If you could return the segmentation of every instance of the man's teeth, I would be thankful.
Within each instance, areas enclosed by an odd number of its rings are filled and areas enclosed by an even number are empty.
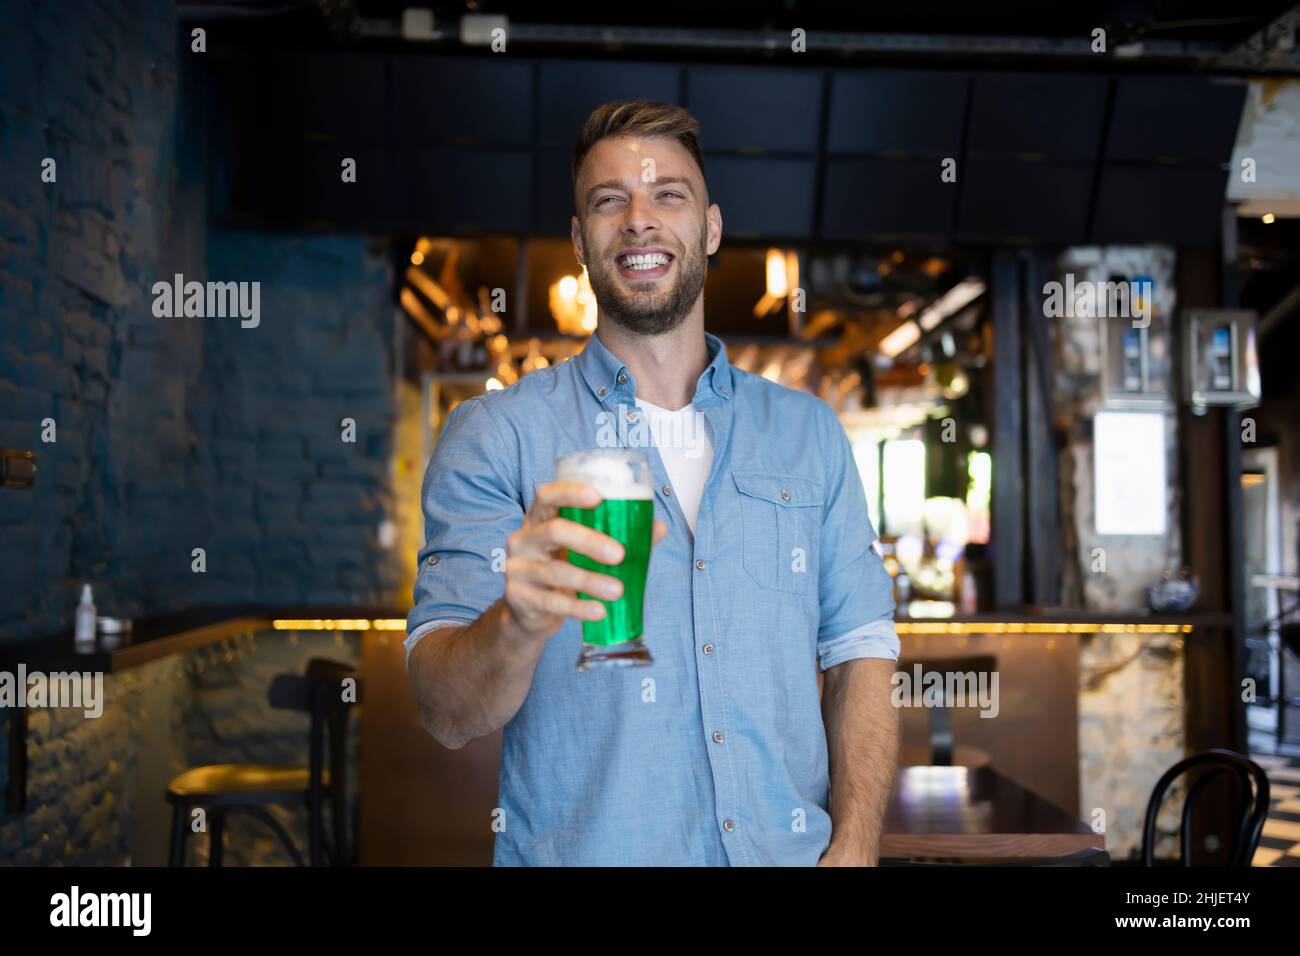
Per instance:
[[[620,257],[620,263],[626,268],[637,270],[644,270],[656,268],[665,265],[669,262],[669,256],[661,253],[653,253],[641,255],[627,255]]]

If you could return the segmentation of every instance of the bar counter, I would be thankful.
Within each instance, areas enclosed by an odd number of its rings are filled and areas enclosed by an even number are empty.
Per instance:
[[[450,847],[459,847],[450,862],[482,861],[484,846],[473,822],[494,805],[500,741],[499,732],[454,753],[438,746],[421,729],[406,684],[404,660],[405,610],[391,607],[288,607],[244,606],[203,608],[136,621],[130,641],[112,650],[76,653],[71,630],[0,646],[0,668],[50,672],[69,671],[116,673],[165,657],[259,632],[332,631],[363,632],[362,670],[375,702],[362,721],[361,789],[375,797],[363,802],[362,843],[367,863],[400,863],[444,858]],[[897,626],[903,641],[898,670],[911,672],[918,663],[926,670],[996,671],[1001,683],[999,720],[984,720],[970,707],[939,716],[924,708],[902,708],[900,766],[936,764],[936,742],[946,734],[956,743],[943,758],[971,768],[990,767],[1076,817],[1080,813],[1079,640],[1092,635],[1139,635],[1187,643],[1186,702],[1208,699],[1192,685],[1214,677],[1193,665],[1192,646],[1223,639],[1232,624],[1227,614],[1116,615],[1048,608],[1023,608],[946,617],[898,617]],[[25,804],[25,711],[11,712],[7,803],[12,811]],[[1184,715],[1187,747],[1226,746],[1225,729],[1204,712]],[[394,772],[418,765],[419,773]]]

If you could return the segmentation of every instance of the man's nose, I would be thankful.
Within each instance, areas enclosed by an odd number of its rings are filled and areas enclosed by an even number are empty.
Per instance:
[[[631,196],[624,216],[624,230],[636,234],[659,227],[659,219],[652,203],[647,197],[635,192]]]

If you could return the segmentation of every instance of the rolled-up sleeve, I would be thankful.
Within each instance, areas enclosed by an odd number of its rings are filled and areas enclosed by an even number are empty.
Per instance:
[[[425,542],[419,553],[412,609],[407,616],[406,658],[417,641],[439,627],[471,624],[503,595],[506,537],[521,526],[525,511],[519,489],[517,455],[511,453],[511,433],[501,426],[484,399],[477,397],[461,403],[451,412],[431,457],[422,482],[421,496],[425,527]]]
[[[408,664],[411,652],[416,643],[428,632],[444,627],[457,626],[463,626],[473,622],[444,619],[439,619],[426,622],[409,631],[404,641],[405,657]]]
[[[819,595],[821,618],[818,633],[818,661],[823,671],[850,660],[862,658],[899,659],[900,643],[893,621],[895,606],[892,580],[872,545],[877,537],[869,519],[866,497],[846,432],[828,406],[822,420],[823,445],[828,461],[828,488],[823,520]]]

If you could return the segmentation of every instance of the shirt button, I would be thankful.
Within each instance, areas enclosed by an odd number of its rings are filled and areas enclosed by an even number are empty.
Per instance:
[[[727,386],[723,385],[719,387],[719,391],[725,394],[728,390]]]
[[[722,731],[715,731],[712,736],[713,740],[718,743],[724,742],[725,736]]]
[[[618,384],[626,384],[628,380],[626,374],[620,373],[618,377]]]
[[[706,565],[703,560],[697,560],[695,563],[695,567],[699,570],[704,570]]]
[[[626,420],[630,423],[634,423],[637,421],[637,417],[636,413],[629,413]]]
[[[712,654],[715,646],[711,643],[707,643],[702,647],[702,651],[706,656]]]
[[[432,566],[435,565],[439,562],[439,558],[437,554],[429,556],[427,563]]]
[[[723,829],[728,832],[734,831],[735,827],[734,823],[731,819],[727,819],[723,821]]]
[[[607,391],[607,390],[603,385],[597,389],[597,393],[599,397],[604,397]]]
[[[786,501],[790,501],[791,496],[787,489],[782,489],[780,493],[781,498]]]
[[[662,493],[666,496],[671,496],[672,493],[670,485],[664,485],[661,489]]]

